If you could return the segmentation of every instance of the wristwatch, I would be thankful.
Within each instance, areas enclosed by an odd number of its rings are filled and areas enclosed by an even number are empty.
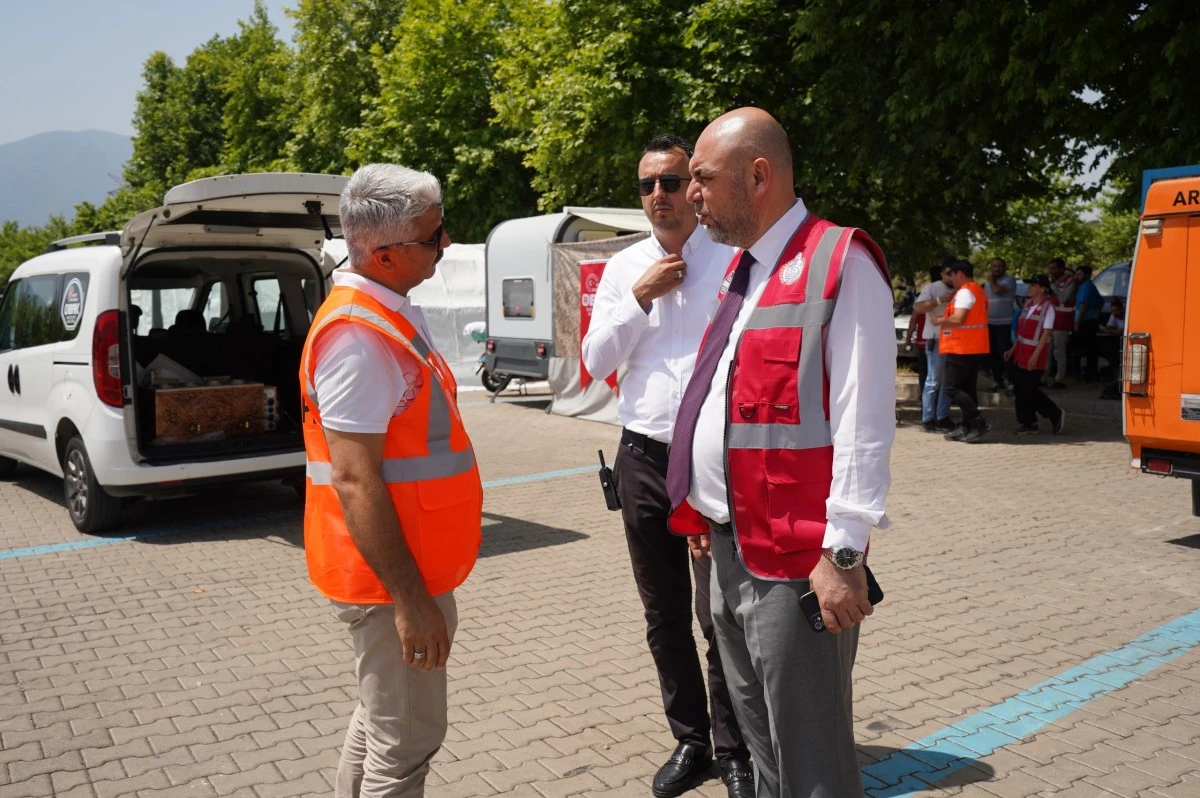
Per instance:
[[[849,547],[840,546],[838,547],[827,548],[822,550],[823,556],[840,569],[845,570],[851,569],[859,565],[864,559],[865,553]]]

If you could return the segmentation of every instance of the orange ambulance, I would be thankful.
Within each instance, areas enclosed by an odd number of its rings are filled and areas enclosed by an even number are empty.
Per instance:
[[[1132,449],[1132,466],[1144,473],[1191,479],[1192,513],[1200,517],[1200,176],[1152,181],[1146,191],[1130,279],[1123,349],[1123,429]]]

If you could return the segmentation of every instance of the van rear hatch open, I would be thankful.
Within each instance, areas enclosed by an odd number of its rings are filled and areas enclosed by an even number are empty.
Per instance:
[[[259,174],[206,178],[170,189],[162,206],[137,216],[123,229],[121,245],[125,255],[121,285],[128,323],[129,369],[122,369],[127,401],[125,416],[138,461],[152,464],[241,458],[303,450],[298,374],[300,356],[310,321],[324,297],[325,268],[320,253],[325,238],[341,234],[336,208],[346,177],[308,174]]]
[[[264,246],[319,251],[323,240],[340,235],[340,223],[337,212],[340,194],[349,179],[343,176],[297,173],[267,173],[213,177],[193,181],[170,189],[165,196],[163,206],[142,213],[129,222],[123,230],[121,244],[129,254],[134,247],[155,248],[170,246]]]

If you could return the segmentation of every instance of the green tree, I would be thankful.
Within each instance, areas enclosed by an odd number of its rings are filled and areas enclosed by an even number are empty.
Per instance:
[[[631,184],[644,143],[656,133],[674,132],[693,137],[699,132],[700,123],[684,121],[678,105],[677,76],[689,62],[679,40],[691,3],[678,0],[651,0],[647,2],[606,2],[602,0],[551,0],[532,3],[513,9],[513,24],[503,32],[503,53],[496,69],[501,86],[494,100],[500,123],[520,132],[517,142],[534,174],[532,182],[542,210],[556,210],[565,205],[635,205],[638,197]]]
[[[239,32],[228,44],[228,53],[232,64],[225,78],[224,87],[227,97],[223,110],[224,143],[220,164],[224,170],[231,172],[282,170],[291,128],[293,109],[288,86],[292,57],[291,50],[277,36],[277,30],[270,22],[262,0],[257,0],[250,20],[239,22]]]
[[[494,71],[499,52],[501,31],[509,25],[506,6],[483,0],[408,0],[404,17],[394,31],[396,41],[392,50],[376,59],[380,90],[364,117],[363,125],[350,134],[348,153],[354,163],[389,161],[432,172],[444,182],[447,225],[453,237],[463,241],[482,241],[498,221],[536,213],[536,197],[530,185],[531,173],[521,162],[521,155],[508,141],[513,132],[493,122],[492,93],[496,85]]]
[[[0,224],[0,284],[6,283],[14,270],[23,262],[46,251],[48,244],[55,240],[63,238],[72,234],[68,224],[61,216],[55,215],[43,226],[22,226],[14,221],[6,221]]]
[[[292,167],[306,171],[340,174],[348,172],[356,165],[346,153],[347,136],[360,126],[366,104],[380,92],[375,57],[391,52],[395,41],[393,31],[405,8],[403,0],[299,0],[295,9],[287,11],[295,22],[296,49],[291,92],[295,100],[294,121],[287,151]]]

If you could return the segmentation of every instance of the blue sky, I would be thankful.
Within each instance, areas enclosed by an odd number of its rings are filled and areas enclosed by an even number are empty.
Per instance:
[[[50,130],[78,130],[95,129],[132,134],[131,121],[143,63],[152,52],[163,49],[180,64],[194,48],[214,35],[228,35],[237,31],[237,20],[250,16],[254,0],[205,0],[195,3],[160,0],[3,0],[0,4],[0,144]],[[287,0],[266,0],[269,15],[285,39],[291,40],[291,26],[282,9],[295,5]]]

